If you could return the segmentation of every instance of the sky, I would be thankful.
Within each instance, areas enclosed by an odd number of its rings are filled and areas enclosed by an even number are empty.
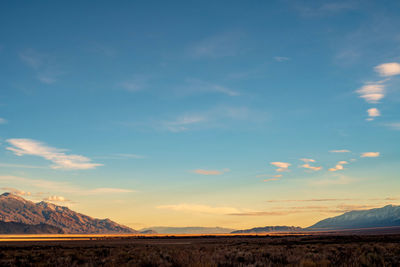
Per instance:
[[[238,229],[271,225],[309,226],[322,219],[356,209],[365,209],[400,203],[400,1],[395,1],[75,1],[40,1],[1,1],[0,6],[0,192],[13,192],[33,201],[48,201],[97,218],[108,218],[136,229],[154,226],[218,226]]]

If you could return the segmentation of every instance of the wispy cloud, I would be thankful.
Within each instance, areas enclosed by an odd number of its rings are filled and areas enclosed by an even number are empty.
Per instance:
[[[197,79],[191,79],[193,78],[189,79],[186,79],[185,83],[182,85],[177,87],[177,92],[182,95],[208,93],[217,93],[222,94],[233,97],[235,96],[239,96],[240,94],[239,92],[233,89],[223,85],[216,83],[209,82]]]
[[[351,10],[356,9],[358,5],[355,1],[341,1],[323,2],[319,1],[315,2],[310,1],[307,5],[295,2],[295,7],[299,12],[301,16],[313,18],[311,17],[315,17],[328,16],[339,14],[339,13]]]
[[[267,182],[280,180],[277,178],[268,178],[270,179],[265,179],[262,181]]]
[[[22,184],[26,186],[30,186],[42,190],[48,190],[53,192],[57,192],[78,195],[93,195],[112,194],[127,193],[131,193],[135,192],[134,190],[118,188],[99,188],[85,189],[71,184],[67,182],[50,181],[41,179],[33,179],[16,176],[12,176],[8,175],[4,176],[0,175],[0,183],[4,183],[9,184],[15,183]]]
[[[385,85],[381,83],[370,83],[363,86],[359,89],[356,91],[360,96],[362,98],[367,102],[370,103],[378,103],[385,95]]]
[[[145,75],[134,75],[132,78],[122,82],[118,84],[118,87],[130,92],[134,92],[141,91],[149,87],[148,86],[148,85],[150,77],[149,77]]]
[[[92,164],[91,159],[80,155],[68,154],[64,153],[64,150],[59,149],[48,146],[38,141],[30,139],[8,139],[7,141],[11,146],[6,148],[7,150],[12,151],[15,155],[20,156],[29,155],[38,156],[50,161],[54,163],[50,168],[57,169],[73,170],[86,169],[92,169],[102,165],[103,164],[93,163]]]
[[[276,170],[277,172],[281,172],[288,171],[289,166],[291,166],[291,164],[290,163],[282,162],[270,162],[270,164],[278,168]]]
[[[260,175],[256,175],[256,178],[268,177],[275,178],[279,178],[283,176],[282,174],[272,175],[266,174],[262,174]]]
[[[318,167],[312,166],[309,164],[308,163],[301,165],[302,168],[311,169],[309,170],[318,171],[322,169],[322,167],[320,166]]]
[[[291,59],[287,57],[277,56],[275,56],[274,59],[275,61],[280,62],[288,61]]]
[[[40,53],[33,49],[27,49],[19,53],[20,60],[36,72],[36,78],[43,83],[47,84],[51,84],[57,81],[58,77],[64,73],[59,70],[57,65],[54,61],[48,54]]]
[[[195,58],[217,58],[233,56],[237,55],[240,51],[240,41],[244,34],[237,32],[230,32],[228,33],[224,33],[208,37],[204,39],[199,41],[191,46],[188,51],[191,56]]]
[[[43,199],[44,201],[55,202],[67,202],[71,201],[66,198],[61,196],[52,195],[52,196],[47,197]]]
[[[230,171],[229,169],[217,170],[209,170],[201,169],[197,169],[193,171],[194,173],[204,175],[221,175],[225,173]]]
[[[6,124],[7,122],[7,120],[3,118],[0,117],[0,124]]]
[[[0,189],[7,192],[12,193],[16,195],[23,196],[31,196],[31,192],[21,190],[9,187],[4,187],[0,188]]]
[[[313,159],[305,158],[301,158],[300,160],[306,163],[315,162],[315,160]]]
[[[169,205],[161,205],[156,207],[156,208],[176,211],[181,211],[193,213],[197,213],[214,214],[221,215],[241,212],[237,209],[232,207],[227,207],[223,206],[219,207],[214,207],[206,205],[195,204],[191,204],[181,203],[183,204]]]
[[[290,199],[272,200],[268,200],[265,202],[272,203],[276,203],[297,202],[328,202],[343,201],[347,201],[354,200],[356,199],[348,198],[314,198],[310,199]]]
[[[269,116],[263,112],[251,110],[246,107],[239,107],[221,106],[201,112],[192,112],[181,115],[174,119],[170,120],[165,120],[157,123],[156,128],[173,132],[180,132],[190,130],[210,128],[223,128],[228,126],[234,122],[240,121],[244,123],[251,123],[255,125],[265,121]]]
[[[343,149],[339,150],[332,150],[328,152],[335,153],[350,153],[351,151],[346,149]]]
[[[163,123],[166,129],[167,129],[172,132],[179,132],[188,130],[188,126],[195,124],[202,123],[207,121],[207,118],[203,116],[199,115],[185,115],[181,117],[180,117],[173,121],[167,121]]]
[[[387,123],[384,125],[392,129],[396,130],[400,130],[400,122],[394,122],[390,123]]]
[[[360,157],[364,158],[367,157],[373,158],[378,157],[380,156],[380,152],[365,152],[363,153],[362,153]]]
[[[386,63],[379,65],[374,68],[377,73],[379,73],[380,76],[387,77],[391,76],[400,75],[400,64],[396,62],[389,62],[391,63]]]
[[[379,117],[381,115],[379,110],[376,108],[371,108],[367,110],[367,111],[369,118],[366,119],[370,121],[371,121],[375,119],[375,117]]]

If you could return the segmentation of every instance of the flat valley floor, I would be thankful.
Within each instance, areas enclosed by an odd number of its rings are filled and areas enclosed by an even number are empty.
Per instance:
[[[103,237],[97,236],[87,239],[70,238],[63,240],[52,240],[10,241],[4,239],[0,243],[0,266],[400,266],[400,234],[372,235],[323,235],[269,236],[246,235],[238,236],[109,236]]]

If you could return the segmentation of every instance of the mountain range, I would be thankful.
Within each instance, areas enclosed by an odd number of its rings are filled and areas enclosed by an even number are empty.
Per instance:
[[[388,205],[381,208],[377,208],[366,210],[359,210],[347,212],[341,215],[335,217],[329,218],[322,220],[306,229],[310,230],[329,230],[352,229],[368,228],[381,227],[385,227],[400,226],[400,206]]]
[[[14,194],[9,193],[0,194],[0,221],[5,222],[11,222],[29,225],[33,229],[32,227],[41,228],[46,231],[60,231],[64,233],[71,234],[127,234],[138,233],[138,232],[128,227],[116,223],[108,219],[96,219],[73,211],[66,207],[60,206],[50,203],[44,201],[37,203],[32,202]],[[8,229],[13,230],[22,229],[23,226],[13,225],[15,226]],[[56,227],[58,230],[53,229],[51,230],[48,226]],[[7,225],[0,225],[4,228]]]
[[[400,206],[388,205],[381,208],[351,211],[338,216],[322,220],[307,228],[303,228],[292,226],[269,226],[240,230],[217,227],[153,227],[141,229],[140,232],[107,219],[96,219],[80,213],[75,212],[66,207],[60,206],[44,201],[37,203],[32,202],[14,194],[9,193],[0,194],[0,234],[72,234],[171,234],[225,234],[283,232],[316,231],[327,230],[362,229],[366,228],[389,227],[400,226]]]

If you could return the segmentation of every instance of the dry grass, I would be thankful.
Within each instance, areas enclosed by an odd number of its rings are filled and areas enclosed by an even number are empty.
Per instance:
[[[145,266],[400,266],[400,236],[314,236],[280,237],[243,237],[217,237],[135,238],[111,239],[94,241],[34,242],[16,242],[0,244],[0,266],[6,266]]]

